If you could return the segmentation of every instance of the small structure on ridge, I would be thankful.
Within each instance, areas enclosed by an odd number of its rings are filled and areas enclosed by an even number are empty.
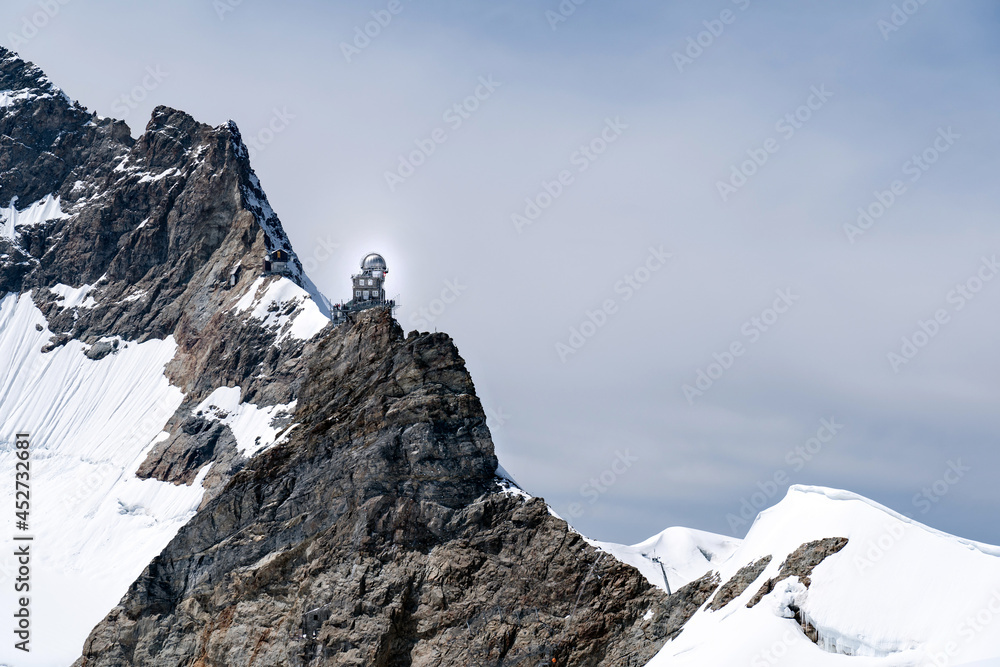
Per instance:
[[[397,303],[393,300],[387,300],[384,285],[388,271],[385,259],[379,253],[369,253],[361,260],[359,273],[352,276],[352,298],[344,304],[338,304],[334,306],[331,313],[334,323],[339,324],[347,318],[347,313],[360,311],[372,308],[381,307],[395,308]]]

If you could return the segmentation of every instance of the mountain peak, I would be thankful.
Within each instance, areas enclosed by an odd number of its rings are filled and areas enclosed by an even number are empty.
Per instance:
[[[39,67],[30,62],[21,59],[17,53],[0,46],[0,95],[28,94],[36,96],[47,95],[60,96],[68,103],[72,103],[59,88],[54,85]],[[5,106],[0,102],[0,107]]]

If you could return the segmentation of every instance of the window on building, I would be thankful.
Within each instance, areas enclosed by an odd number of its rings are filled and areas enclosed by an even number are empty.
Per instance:
[[[361,297],[361,291],[359,290],[357,290],[355,294],[356,297]]]
[[[373,284],[373,280],[369,278],[367,282],[368,286],[372,286]]]
[[[369,299],[369,291],[367,290],[366,289],[363,293],[363,297],[365,300]]]

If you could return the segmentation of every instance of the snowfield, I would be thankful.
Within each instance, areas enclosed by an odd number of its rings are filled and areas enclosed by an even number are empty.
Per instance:
[[[202,483],[211,466],[204,466],[191,486],[137,479],[135,472],[155,444],[169,436],[163,428],[183,401],[183,393],[164,376],[165,365],[175,356],[176,345],[172,337],[140,343],[121,341],[117,352],[97,361],[85,357],[86,345],[75,340],[44,354],[40,351],[53,334],[29,295],[9,294],[0,301],[0,470],[15,471],[14,440],[17,432],[31,433],[31,519],[28,534],[34,536],[31,577],[32,641],[30,655],[14,650],[12,641],[0,641],[0,665],[67,667],[78,657],[89,631],[115,606],[131,584],[196,511],[203,497]],[[262,407],[240,402],[240,388],[218,388],[197,408],[230,426],[242,451],[249,456],[273,443],[276,433],[270,422],[277,415],[294,409],[294,404]],[[15,601],[12,593],[17,570],[12,548],[0,554],[0,616],[11,620]],[[65,308],[85,308],[93,304],[90,285],[74,288],[60,285],[53,289]],[[13,533],[14,483],[0,484],[0,506],[10,508],[5,523],[8,541]],[[296,335],[319,322],[302,327],[312,313],[304,303],[287,334]]]
[[[14,240],[17,227],[28,227],[52,220],[69,218],[70,216],[62,211],[59,196],[47,195],[46,197],[30,205],[26,209],[18,210],[16,206],[17,198],[15,197],[6,208],[0,208],[0,235]]]
[[[188,487],[135,478],[134,473],[183,399],[180,389],[168,385],[163,366],[174,356],[176,346],[172,339],[126,344],[118,353],[96,362],[84,357],[85,345],[75,340],[44,355],[41,350],[51,335],[44,317],[28,296],[6,295],[0,303],[0,470],[14,471],[13,439],[17,432],[31,432],[31,519],[28,534],[33,535],[31,606],[34,614],[31,654],[14,651],[11,641],[0,642],[0,661],[18,665],[69,665],[75,660],[89,631],[118,601],[135,578],[194,513],[203,495],[200,481]],[[0,557],[0,616],[12,618],[15,563],[12,550],[4,550]],[[0,488],[0,507],[14,508],[13,483]],[[14,533],[12,510],[6,521],[8,534]]]
[[[719,570],[723,584],[745,565],[770,554],[774,557],[764,572],[740,596],[718,611],[699,610],[676,639],[666,644],[648,667],[815,666],[897,667],[1000,666],[1000,548],[968,541],[936,531],[855,494],[818,487],[793,486],[779,504],[761,513],[743,542]],[[756,606],[749,609],[745,605],[767,579],[776,575],[785,557],[804,543],[831,537],[848,537],[847,547],[825,559],[814,571],[808,590],[795,578],[781,582]],[[792,603],[819,632],[818,646],[807,638],[787,607]]]
[[[293,281],[283,277],[274,278],[262,276],[256,279],[249,289],[237,302],[233,308],[234,312],[239,313],[249,312],[249,316],[257,320],[266,328],[272,328],[279,331],[273,345],[279,345],[289,337],[301,340],[309,340],[319,333],[331,321],[328,315],[323,312],[312,295]]]
[[[630,546],[587,540],[591,545],[609,553],[619,560],[638,569],[650,583],[665,591],[664,572],[672,592],[722,565],[740,545],[740,540],[693,529],[675,527],[670,528],[643,542]]]

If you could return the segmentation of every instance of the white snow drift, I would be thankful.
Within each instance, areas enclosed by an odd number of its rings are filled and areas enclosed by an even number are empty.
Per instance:
[[[313,296],[293,281],[283,277],[274,278],[263,276],[258,278],[232,309],[239,314],[249,310],[249,316],[260,321],[265,328],[275,328],[279,333],[273,344],[277,345],[290,337],[301,340],[309,340],[321,331],[330,321],[329,317],[322,312]]]
[[[32,638],[30,655],[14,649],[12,640],[0,641],[0,663],[22,667],[66,667],[79,656],[87,633],[115,606],[133,581],[194,514],[203,497],[202,482],[210,467],[205,466],[191,486],[136,479],[135,472],[155,444],[168,437],[163,428],[185,397],[164,375],[165,366],[177,352],[173,337],[141,343],[121,341],[117,352],[98,361],[85,357],[86,344],[73,340],[47,353],[40,352],[53,334],[29,294],[0,297],[0,470],[7,471],[9,484],[0,485],[0,507],[8,508],[8,545],[13,526],[15,456],[12,445],[17,432],[31,433],[31,519],[28,534],[34,535],[31,580]],[[217,389],[198,407],[208,418],[221,420],[232,429],[240,449],[248,457],[273,443],[276,433],[270,422],[277,414],[294,409],[294,404],[264,407],[241,403],[239,387]],[[12,548],[0,553],[0,617],[11,620],[14,608],[13,583],[16,571]],[[65,309],[93,305],[92,286],[74,288],[62,285],[52,289]]]
[[[0,235],[13,240],[16,228],[28,227],[52,220],[71,217],[62,211],[59,197],[51,194],[21,210],[16,209],[17,198],[15,197],[6,208],[0,208]]]
[[[237,442],[237,449],[249,458],[274,442],[279,430],[271,424],[276,417],[294,412],[296,401],[286,404],[261,408],[251,403],[240,403],[241,387],[219,387],[192,411],[207,419],[222,422],[230,427]]]
[[[778,505],[761,513],[742,544],[719,570],[724,583],[744,565],[770,554],[773,558],[766,570],[742,595],[718,611],[699,610],[679,636],[666,644],[648,667],[761,667],[784,666],[921,667],[963,665],[1000,666],[1000,549],[940,533],[855,494],[818,487],[794,486]],[[767,579],[776,575],[786,556],[804,543],[830,537],[846,537],[850,541],[843,550],[825,559],[813,572],[808,590],[796,578],[782,582],[751,610],[745,605]],[[804,618],[819,631],[819,645],[813,643],[803,634],[788,605],[799,607]]]

